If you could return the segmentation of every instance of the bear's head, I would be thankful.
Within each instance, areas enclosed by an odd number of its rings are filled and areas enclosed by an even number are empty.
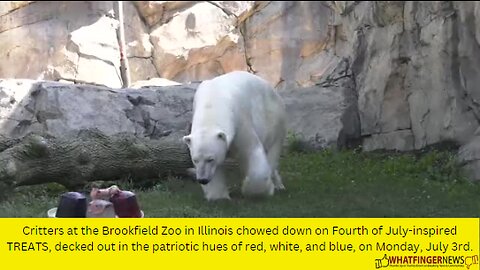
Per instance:
[[[209,183],[212,179],[218,166],[224,163],[228,149],[228,143],[226,134],[222,131],[204,131],[200,132],[194,133],[183,137],[183,141],[188,145],[192,161],[195,167],[197,180],[200,184],[205,185]]]

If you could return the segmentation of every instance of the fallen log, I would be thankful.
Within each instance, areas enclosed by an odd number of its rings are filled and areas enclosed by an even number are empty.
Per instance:
[[[187,169],[193,167],[190,158],[187,146],[177,137],[166,136],[156,140],[139,138],[131,134],[120,134],[107,136],[97,130],[81,130],[76,136],[71,136],[58,138],[33,134],[27,135],[18,143],[0,153],[0,181],[11,186],[20,186],[56,182],[70,189],[81,187],[89,182],[102,180],[107,181],[115,181],[127,176],[134,181],[144,179],[158,178],[167,175],[177,175],[184,176],[188,175]]]

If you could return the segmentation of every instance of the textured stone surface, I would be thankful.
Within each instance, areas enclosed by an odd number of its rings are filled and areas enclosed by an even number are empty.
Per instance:
[[[80,81],[117,87],[121,84],[117,72],[119,62],[118,45],[115,33],[116,21],[111,18],[111,2],[42,2],[38,1],[0,16],[0,78],[20,78]]]
[[[40,133],[47,133],[59,137],[67,135],[79,130],[95,128],[107,135],[122,133],[134,134],[140,137],[156,138],[168,135],[172,133],[185,133],[190,124],[191,114],[191,105],[197,84],[160,87],[145,87],[140,90],[130,89],[122,89],[118,90],[109,88],[89,85],[76,85],[45,81],[41,82],[30,80],[2,80],[0,84],[0,134],[9,137],[22,137],[31,132]]]
[[[244,53],[243,48],[237,46],[241,41],[239,33],[234,30],[235,15],[229,15],[215,5],[201,1],[181,11],[168,22],[160,25],[151,31],[151,38],[154,48],[154,62],[160,77],[183,82],[197,80],[209,79],[228,71],[246,69]],[[228,60],[228,65],[224,63]]]
[[[247,18],[242,18],[243,33],[246,41],[245,47],[249,66],[259,75],[265,78],[280,89],[287,88],[294,88],[302,86],[310,86],[316,83],[315,79],[332,71],[340,60],[330,52],[326,51],[331,40],[329,22],[332,11],[319,2],[270,1],[256,6],[249,14]]]
[[[147,58],[152,57],[153,46],[150,41],[149,29],[143,22],[134,4],[129,1],[125,1],[123,5],[124,7],[124,21],[125,33],[127,57],[136,57]],[[136,73],[133,72],[132,75]]]
[[[159,24],[163,24],[171,20],[177,13],[182,11],[192,6],[197,2],[194,1],[135,1],[134,3],[136,6],[143,19],[147,24],[148,27],[152,27]]]
[[[132,57],[130,58],[129,59],[129,66],[131,77],[131,81],[135,83],[139,81],[143,81],[158,77],[158,75],[156,71],[156,69],[153,63],[152,58]]]
[[[255,1],[208,1],[213,4],[214,4],[223,9],[227,12],[232,14],[235,16],[239,16],[243,13],[247,11],[254,5]]]
[[[448,140],[461,144],[468,142],[478,125],[478,107],[475,101],[475,85],[478,85],[478,76],[464,75],[476,73],[480,67],[479,63],[472,61],[480,52],[477,24],[480,4],[463,2],[341,2],[334,5],[335,14],[336,34],[335,47],[337,53],[351,59],[358,95],[358,105],[361,124],[361,133],[364,138],[364,150],[385,149],[412,150]]]
[[[349,142],[359,137],[360,133],[360,129],[353,77],[347,61],[345,60],[338,65],[333,74],[314,86],[302,88],[280,90],[279,92],[286,104],[288,120],[287,120],[289,134],[295,134],[296,138],[307,143],[308,147],[313,149],[336,148],[341,148],[347,146]]]
[[[18,9],[23,7],[35,1],[1,1],[0,4],[0,16],[4,15]]]
[[[458,153],[457,158],[458,163],[462,166],[464,171],[472,180],[476,181],[480,181],[480,133],[477,131],[475,136],[466,144],[461,147],[460,148]]]

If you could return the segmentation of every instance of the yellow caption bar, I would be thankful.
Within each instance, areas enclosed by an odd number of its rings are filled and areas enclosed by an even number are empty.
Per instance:
[[[0,218],[0,257],[2,269],[165,269],[184,269],[193,267],[197,269],[393,269],[445,268],[454,269],[479,269],[479,218],[413,218],[397,219],[393,218],[379,219],[355,218],[261,218],[257,219],[241,218],[232,219],[196,218],[92,219]]]

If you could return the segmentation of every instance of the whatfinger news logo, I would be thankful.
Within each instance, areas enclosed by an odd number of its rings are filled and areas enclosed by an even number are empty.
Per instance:
[[[470,269],[472,265],[479,265],[479,255],[465,256],[427,256],[420,256],[416,255],[406,256],[405,255],[399,256],[390,256],[386,254],[382,257],[384,258],[375,259],[375,268],[377,269],[389,267],[432,267],[463,268]]]

